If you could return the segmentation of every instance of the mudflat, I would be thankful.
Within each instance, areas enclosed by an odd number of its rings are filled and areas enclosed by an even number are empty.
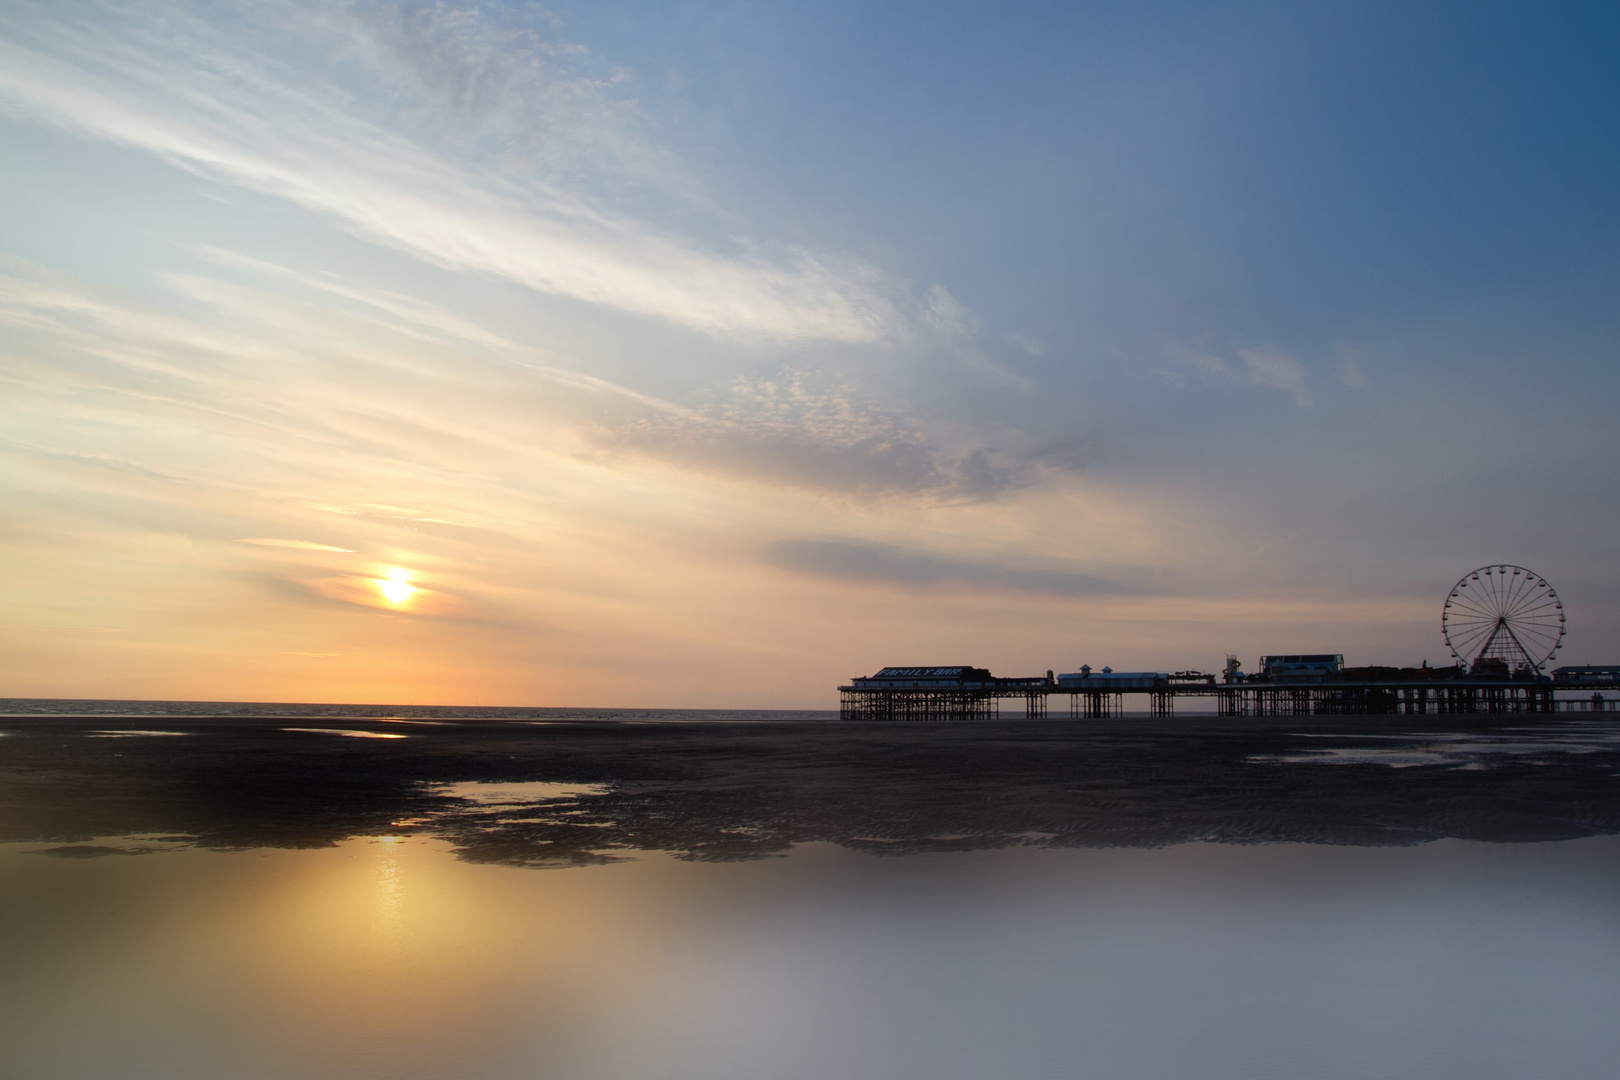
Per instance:
[[[1411,845],[1448,837],[1513,843],[1620,833],[1620,726],[1611,722],[1501,718],[1186,718],[917,724],[853,724],[822,719],[748,719],[741,713],[727,721],[392,720],[373,717],[7,716],[0,723],[0,840],[41,842],[62,857],[134,854],[188,845],[215,849],[323,847],[360,835],[429,835],[444,839],[467,861],[537,866],[588,865],[651,849],[693,860],[744,860],[781,854],[801,843],[824,842],[878,855],[1007,847],[1155,847],[1187,842]]]

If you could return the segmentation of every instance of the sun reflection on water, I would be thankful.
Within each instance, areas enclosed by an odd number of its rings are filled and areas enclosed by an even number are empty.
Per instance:
[[[402,907],[404,886],[400,856],[400,847],[405,838],[397,836],[381,836],[371,839],[377,857],[376,910],[373,924],[375,937],[384,948],[391,951],[400,945],[403,925]]]
[[[636,935],[614,913],[619,904],[588,878],[535,879],[503,868],[471,867],[450,857],[441,841],[381,833],[349,840],[320,855],[271,854],[260,864],[266,872],[255,902],[216,927],[232,946],[206,948],[211,963],[229,951],[245,997],[234,1012],[253,1015],[260,1032],[280,1032],[323,1054],[363,1044],[372,1072],[435,1061],[448,1072],[453,1061],[498,1036],[513,1011],[542,1007],[549,1015],[566,1016],[581,1006],[581,992]],[[605,923],[616,923],[619,932],[607,935]]]

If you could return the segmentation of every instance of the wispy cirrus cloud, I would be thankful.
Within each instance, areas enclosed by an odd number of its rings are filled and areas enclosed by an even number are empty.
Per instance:
[[[957,438],[936,438],[915,416],[875,405],[834,377],[787,367],[771,377],[742,377],[711,401],[683,407],[563,366],[569,359],[504,338],[426,303],[328,275],[308,274],[212,249],[209,259],[245,279],[172,273],[160,277],[192,313],[143,305],[15,260],[1,260],[0,325],[27,334],[0,374],[28,393],[8,442],[33,455],[83,455],[105,444],[108,466],[156,473],[190,484],[258,490],[320,510],[436,525],[463,525],[463,520],[350,494],[344,502],[315,495],[364,477],[360,491],[403,473],[468,469],[458,484],[501,483],[514,464],[563,453],[613,467],[615,459],[647,459],[689,474],[866,499],[909,497],[937,504],[987,502],[1023,485],[1031,470],[1064,466],[1061,453],[1004,454]],[[162,424],[138,425],[140,451],[132,452],[130,416],[162,417]]]
[[[217,280],[177,277],[170,282],[206,305],[198,319],[87,286],[14,260],[4,260],[0,277],[0,327],[7,328],[10,347],[0,374],[12,386],[7,446],[32,456],[101,462],[200,490],[237,491],[305,502],[358,477],[372,491],[402,470],[446,471],[456,465],[539,450],[533,424],[560,400],[598,407],[621,401],[635,412],[645,411],[642,398],[599,380],[466,350],[462,341],[413,340],[404,326],[312,309],[286,299]],[[478,409],[476,426],[462,413]]]
[[[1008,590],[1066,597],[1134,593],[1132,589],[1093,575],[1056,567],[1018,567],[995,561],[947,558],[901,545],[850,539],[789,539],[772,542],[762,552],[763,561],[778,568],[842,581],[885,584],[906,588],[922,588],[949,585]]]
[[[316,542],[282,538],[242,538],[237,542],[258,546],[277,547],[308,551],[338,553],[352,553],[353,549],[340,547]]]
[[[935,283],[930,287],[921,305],[921,317],[924,324],[937,331],[951,336],[966,337],[976,332],[979,324],[977,317],[941,284]]]
[[[356,310],[366,312],[391,329],[454,346],[480,346],[484,354],[539,375],[552,382],[593,393],[613,396],[662,412],[691,416],[689,409],[581,371],[579,362],[570,363],[544,349],[517,342],[420,298],[365,286],[330,274],[316,275],[207,245],[198,250],[206,259],[220,266],[246,271],[255,276],[295,286],[305,291],[349,301]],[[220,295],[231,290],[221,283],[192,275],[169,274],[166,280],[175,290],[209,302],[228,299]]]
[[[1202,349],[1182,348],[1171,350],[1171,366],[1159,368],[1159,376],[1174,385],[1201,384],[1222,384],[1246,386],[1281,391],[1302,408],[1312,408],[1313,400],[1309,385],[1309,373],[1301,362],[1282,350],[1270,346],[1237,350],[1232,360]]]
[[[1308,375],[1303,365],[1296,359],[1279,349],[1240,349],[1239,354],[1243,362],[1243,375],[1250,384],[1282,391],[1302,407],[1309,408],[1313,402],[1308,386]]]
[[[230,32],[169,5],[20,4],[0,20],[0,98],[12,115],[142,151],[194,174],[297,204],[371,240],[440,266],[498,276],[540,292],[626,313],[659,319],[710,334],[786,340],[861,342],[880,340],[901,325],[880,273],[848,256],[730,239],[702,242],[540,177],[503,173],[472,156],[455,156],[378,119],[325,66],[295,68],[270,56],[239,19]],[[374,58],[363,70],[395,72],[390,83],[365,89],[402,95],[411,89],[400,71],[415,70],[417,83],[440,85],[454,66],[446,58],[445,23],[473,16],[434,8],[393,24],[391,62],[376,61],[378,36],[357,33],[366,20],[328,20],[332,33],[346,32],[353,53]],[[464,110],[499,96],[500,77],[462,94]],[[509,116],[493,128],[522,126],[533,140],[547,137],[537,117]]]
[[[903,495],[953,502],[976,502],[991,499],[1012,487],[1018,477],[988,447],[941,447],[914,417],[863,403],[851,388],[790,368],[771,378],[739,378],[724,398],[705,410],[640,417],[603,435],[603,443],[612,449],[639,451],[683,467],[804,488],[868,497]]]

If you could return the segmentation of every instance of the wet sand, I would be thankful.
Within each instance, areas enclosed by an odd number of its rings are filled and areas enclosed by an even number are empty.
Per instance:
[[[1413,724],[1339,718],[1122,720],[859,726],[837,722],[659,723],[421,721],[52,716],[0,718],[0,842],[38,841],[63,858],[157,851],[180,845],[218,849],[321,847],[362,835],[429,835],[449,840],[463,860],[533,866],[586,865],[652,849],[694,860],[742,860],[781,854],[802,843],[825,842],[877,855],[1006,847],[1155,847],[1187,842],[1403,845],[1450,837],[1491,841],[1541,841],[1620,833],[1620,727],[1604,722],[1526,723],[1524,716]]]

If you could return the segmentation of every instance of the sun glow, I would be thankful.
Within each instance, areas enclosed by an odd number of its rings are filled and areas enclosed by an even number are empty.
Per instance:
[[[395,607],[404,607],[419,590],[409,583],[409,571],[399,567],[394,567],[389,569],[384,577],[375,580],[376,587],[386,602]]]

